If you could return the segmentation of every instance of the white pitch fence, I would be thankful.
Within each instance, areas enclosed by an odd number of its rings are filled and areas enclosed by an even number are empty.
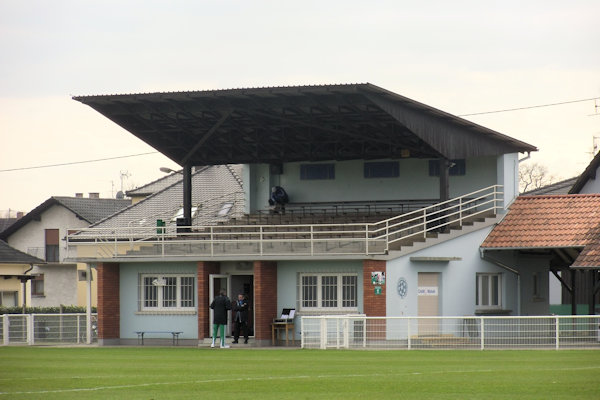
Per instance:
[[[70,313],[68,314],[8,314],[0,315],[0,342],[4,345],[72,344],[83,344],[97,342],[96,328],[97,314],[92,314],[91,318],[92,322],[90,333],[90,338],[88,338],[87,327],[87,315],[84,313]]]
[[[600,316],[538,316],[516,317],[368,317],[361,315],[346,315],[342,316],[303,316],[301,323],[301,348],[324,349],[471,349],[475,350],[500,349],[600,349]]]

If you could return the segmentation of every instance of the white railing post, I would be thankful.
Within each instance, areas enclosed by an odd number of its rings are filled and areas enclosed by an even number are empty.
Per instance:
[[[300,328],[301,346],[302,349],[305,348],[305,340],[306,334],[305,325],[305,316],[301,316],[300,319],[301,323]]]
[[[560,321],[558,316],[555,316],[555,349],[558,350],[559,350],[560,346],[559,345],[559,337]]]
[[[263,227],[261,224],[259,227],[259,254],[262,255],[263,255]]]
[[[347,316],[343,319],[342,323],[343,335],[343,347],[347,349],[350,347],[349,344],[350,343],[349,338],[349,331],[350,321],[348,316]]]
[[[340,347],[340,318],[336,318],[336,349],[339,349]]]
[[[311,256],[314,255],[314,226],[312,225],[310,225],[310,252]]]
[[[3,344],[5,345],[9,345],[10,341],[10,336],[9,338],[10,333],[9,329],[10,325],[9,315],[4,313],[3,318]]]
[[[211,225],[210,230],[210,250],[211,256],[214,256],[214,229]]]
[[[423,236],[426,240],[427,234],[427,219],[426,221],[427,216],[427,212],[426,208],[424,209],[423,210]]]
[[[326,349],[327,341],[327,321],[325,317],[321,317],[320,320],[320,345],[320,349]]]
[[[407,321],[407,333],[408,345],[408,349],[410,350],[412,346],[411,333],[411,318],[408,318]]]
[[[27,331],[27,343],[30,345],[34,345],[35,341],[34,324],[34,314],[27,314],[26,316],[25,314],[26,322],[24,325],[26,327]]]
[[[462,203],[463,197],[459,198],[459,226],[462,226]]]
[[[483,350],[485,349],[485,333],[484,318],[482,317],[480,317],[480,330],[481,328],[480,337],[480,349]]]
[[[369,225],[367,224],[365,224],[365,254],[368,255],[369,253],[369,231],[368,229]]]

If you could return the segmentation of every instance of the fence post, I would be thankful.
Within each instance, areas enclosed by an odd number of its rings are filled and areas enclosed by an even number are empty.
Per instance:
[[[305,327],[305,316],[301,316],[300,319],[301,323],[300,328],[301,348],[305,348],[305,338],[306,334]]]
[[[320,348],[322,349],[326,349],[327,341],[327,321],[325,317],[321,317],[320,322],[321,326],[320,333],[321,331],[320,340]]]
[[[555,316],[555,346],[556,350],[559,350],[560,346],[559,345],[559,317],[557,316]]]
[[[484,318],[482,317],[480,317],[481,322],[480,325],[481,332],[480,337],[481,338],[480,349],[483,350],[485,349],[485,344],[484,346],[485,340],[485,329]]]
[[[24,316],[26,318],[24,326],[26,327],[27,331],[27,341],[28,345],[34,345],[35,340],[34,335],[35,337],[34,330],[34,314],[28,314]]]
[[[408,349],[410,350],[412,346],[411,339],[411,320],[409,317],[407,320],[407,331],[408,345]]]
[[[369,225],[367,224],[365,224],[365,241],[366,239],[365,248],[366,249],[365,254],[368,255],[369,253]]]
[[[343,330],[343,347],[347,349],[349,348],[349,331],[350,321],[348,316],[346,316],[343,320],[342,328]]]
[[[3,318],[3,344],[5,345],[9,345],[10,341],[9,332],[10,322],[9,315],[4,313]]]

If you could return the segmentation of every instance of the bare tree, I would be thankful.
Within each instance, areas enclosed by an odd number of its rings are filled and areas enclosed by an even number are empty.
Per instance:
[[[519,187],[521,193],[531,190],[538,189],[544,186],[550,185],[556,181],[556,177],[550,174],[547,167],[538,163],[524,163],[519,165]]]

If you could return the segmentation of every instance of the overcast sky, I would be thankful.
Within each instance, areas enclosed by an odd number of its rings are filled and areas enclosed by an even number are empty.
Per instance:
[[[368,82],[456,115],[598,98],[564,105],[465,117],[475,122],[538,147],[530,161],[546,165],[557,178],[577,176],[590,161],[594,136],[600,136],[600,107],[600,1],[524,1],[272,1],[128,1],[0,0],[0,216],[8,210],[29,211],[53,195],[73,196],[77,192],[100,192],[102,197],[113,197],[118,190],[140,186],[161,176],[160,167],[179,168],[176,164],[159,154],[45,168],[25,168],[141,154],[156,151],[93,110],[71,99],[75,95],[201,90],[266,86]]]

